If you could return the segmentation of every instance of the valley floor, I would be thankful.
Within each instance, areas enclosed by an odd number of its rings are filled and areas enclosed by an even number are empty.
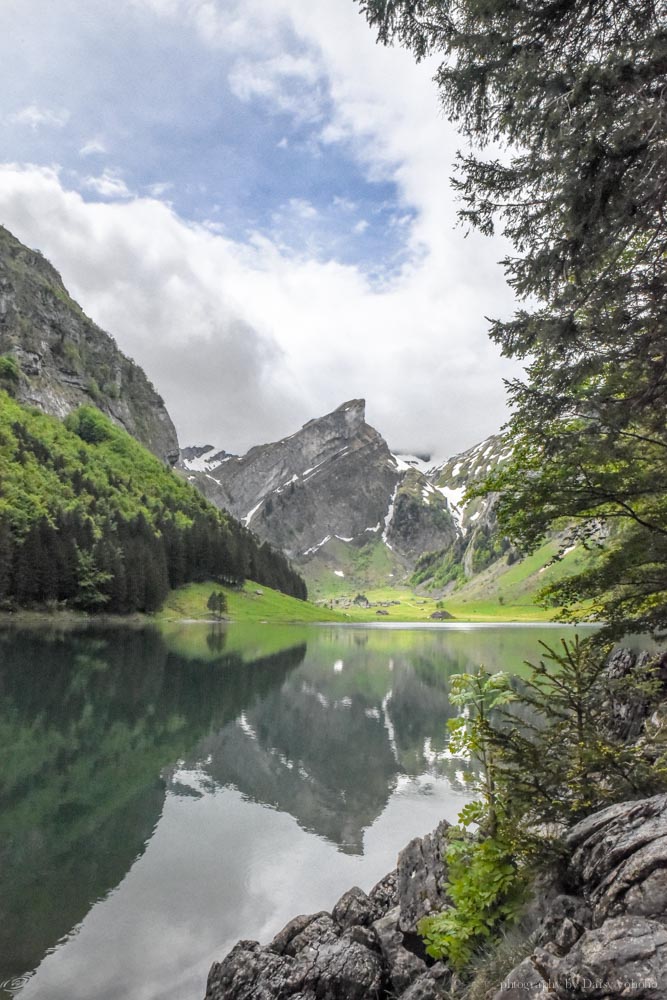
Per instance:
[[[471,622],[547,622],[555,619],[556,613],[554,609],[541,608],[529,602],[512,604],[506,604],[490,598],[467,598],[454,594],[451,599],[438,599],[420,595],[408,589],[383,588],[364,591],[369,604],[354,604],[354,596],[340,596],[318,603],[321,608],[341,612],[346,620],[357,622],[405,622],[409,623],[446,621]]]
[[[356,594],[342,595],[314,603],[300,601],[249,581],[241,591],[221,587],[213,583],[189,584],[170,594],[163,608],[154,618],[164,621],[209,620],[213,617],[207,607],[207,600],[212,590],[223,589],[227,598],[228,609],[224,616],[228,621],[252,623],[272,622],[295,623],[322,622],[385,623],[434,623],[438,621],[478,622],[548,622],[555,618],[555,610],[540,608],[529,602],[510,604],[476,598],[444,600],[420,596],[409,589],[387,588],[366,591],[368,606],[353,603]]]
[[[211,592],[223,590],[227,601],[227,609],[220,620],[247,624],[370,623],[377,624],[408,623],[536,623],[554,621],[557,610],[541,608],[527,600],[511,603],[484,596],[458,594],[442,599],[420,595],[407,588],[375,588],[363,592],[369,604],[353,602],[357,593],[347,595],[339,593],[334,597],[314,603],[299,600],[248,580],[242,589],[226,588],[212,581],[185,585],[169,594],[162,609],[154,615],[135,614],[126,616],[91,614],[70,609],[19,610],[0,613],[0,624],[76,623],[83,621],[138,623],[149,621],[173,623],[216,621],[216,616],[206,607]]]

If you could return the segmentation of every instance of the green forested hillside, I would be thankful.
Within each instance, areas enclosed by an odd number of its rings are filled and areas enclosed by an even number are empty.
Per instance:
[[[24,407],[0,389],[0,602],[6,605],[29,605],[47,602],[65,602],[68,606],[114,612],[153,611],[160,607],[169,589],[191,581],[215,580],[234,585],[247,577],[305,600],[306,586],[284,557],[216,508],[126,433],[113,425],[100,411],[84,406],[70,414],[65,422]]]

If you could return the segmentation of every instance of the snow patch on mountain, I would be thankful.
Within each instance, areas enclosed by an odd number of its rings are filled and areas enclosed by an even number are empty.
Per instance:
[[[320,542],[304,551],[303,554],[304,556],[313,554],[316,552],[331,540],[332,535],[326,535]]]
[[[222,450],[216,450],[215,446],[209,445],[207,446],[195,447],[183,449],[181,453],[181,464],[184,469],[191,472],[209,473],[237,456],[229,454]]]
[[[434,464],[430,456],[427,457],[408,454],[392,453],[392,457],[399,471],[407,471],[410,469],[415,469],[426,475],[432,469]]]
[[[243,521],[246,527],[249,527],[251,521],[256,512],[258,511],[264,501],[263,497],[248,513],[243,519]]]
[[[399,489],[399,485],[397,485],[392,495],[390,502],[388,511],[384,521],[384,526],[382,534],[382,540],[387,547],[392,551],[392,546],[388,541],[388,533],[394,514],[396,497]]]
[[[466,490],[465,486],[454,488],[444,486],[440,486],[436,488],[446,499],[452,515],[460,531],[461,529],[462,520],[465,509],[465,505],[462,502]]]

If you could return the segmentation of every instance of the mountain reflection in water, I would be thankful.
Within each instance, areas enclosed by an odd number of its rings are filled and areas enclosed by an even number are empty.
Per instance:
[[[199,997],[212,950],[241,935],[266,933],[295,906],[280,887],[281,877],[305,903],[333,904],[328,894],[356,880],[386,871],[405,837],[427,832],[446,808],[452,818],[464,799],[460,762],[446,753],[449,677],[482,663],[514,669],[536,646],[539,631],[494,633],[396,632],[340,628],[176,626],[168,629],[91,626],[87,628],[9,628],[0,631],[0,983],[30,978],[18,995],[29,998]],[[293,889],[306,845],[331,868],[317,883]],[[136,895],[163,931],[150,939]],[[282,855],[272,858],[265,845],[283,837]],[[125,954],[109,952],[110,933]],[[382,842],[367,859],[369,837]],[[400,810],[400,795],[411,795],[409,809]],[[255,895],[246,915],[242,894]],[[165,903],[165,886],[176,887]]]

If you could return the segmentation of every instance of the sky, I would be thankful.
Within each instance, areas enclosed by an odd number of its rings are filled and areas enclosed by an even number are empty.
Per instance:
[[[55,264],[74,299],[143,367],[167,403],[183,446],[208,443],[235,453],[282,436],[352,398],[366,398],[368,419],[396,450],[449,457],[497,431],[507,416],[503,380],[517,373],[487,337],[488,319],[510,315],[514,305],[499,262],[509,252],[501,239],[469,234],[457,224],[455,197],[449,182],[460,139],[440,111],[431,62],[417,65],[408,51],[380,46],[352,0],[113,0],[4,0],[0,43],[0,222]]]

